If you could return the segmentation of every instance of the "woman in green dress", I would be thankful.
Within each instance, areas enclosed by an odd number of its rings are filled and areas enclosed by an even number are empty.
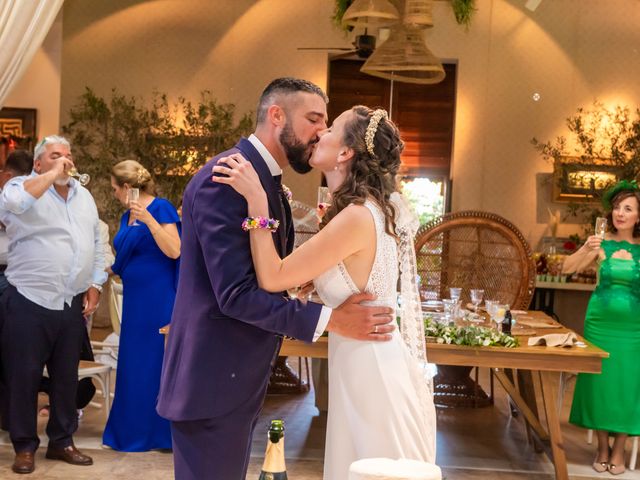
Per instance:
[[[590,236],[578,251],[565,260],[564,272],[576,272],[598,264],[598,284],[589,302],[585,321],[584,336],[587,340],[610,354],[609,358],[603,360],[602,374],[578,374],[570,417],[570,423],[597,431],[598,450],[592,466],[598,472],[608,471],[615,475],[625,472],[624,449],[628,435],[640,435],[640,263],[640,189],[635,182],[621,181],[603,195],[603,202],[609,213],[607,218],[609,229],[603,238],[597,235]],[[613,449],[609,447],[609,435],[614,435]]]

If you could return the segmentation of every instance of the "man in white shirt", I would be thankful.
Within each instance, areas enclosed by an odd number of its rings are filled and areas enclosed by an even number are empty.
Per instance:
[[[91,194],[67,173],[73,166],[69,142],[62,137],[49,136],[39,143],[34,152],[34,170],[31,175],[10,180],[0,194],[0,221],[5,225],[10,244],[6,276],[10,285],[2,298],[4,321],[1,342],[2,362],[8,393],[8,416],[10,436],[16,455],[12,470],[17,473],[30,473],[35,469],[34,454],[40,443],[37,433],[37,394],[43,370],[46,365],[50,381],[50,395],[51,411],[46,431],[49,439],[46,457],[77,465],[92,465],[92,459],[78,451],[74,446],[72,436],[77,428],[76,393],[78,382],[77,371],[84,330],[83,316],[92,314],[97,308],[102,287],[107,277],[104,267],[104,254],[100,241],[97,209]]]

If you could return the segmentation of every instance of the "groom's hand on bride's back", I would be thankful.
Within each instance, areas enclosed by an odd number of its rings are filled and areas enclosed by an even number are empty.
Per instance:
[[[360,340],[379,341],[386,341],[391,340],[391,333],[396,328],[393,319],[394,312],[392,308],[385,306],[364,305],[360,302],[376,300],[376,296],[366,293],[352,295],[338,307],[333,310],[326,331],[334,332],[346,337]]]

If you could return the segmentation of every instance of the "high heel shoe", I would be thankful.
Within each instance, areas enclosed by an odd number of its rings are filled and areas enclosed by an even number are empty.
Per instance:
[[[619,475],[625,472],[626,470],[625,466],[623,465],[619,465],[609,464],[608,467],[608,471],[613,475]]]
[[[599,473],[603,473],[607,471],[610,465],[606,462],[597,462],[597,458],[596,456],[596,461],[593,462],[592,467],[595,471]]]

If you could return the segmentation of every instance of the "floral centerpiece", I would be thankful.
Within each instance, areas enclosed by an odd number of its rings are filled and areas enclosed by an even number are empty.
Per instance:
[[[427,340],[432,339],[437,343],[480,347],[497,346],[512,348],[519,346],[518,339],[514,337],[490,328],[478,326],[458,326],[452,323],[446,324],[437,323],[429,316],[425,318],[425,333]]]

